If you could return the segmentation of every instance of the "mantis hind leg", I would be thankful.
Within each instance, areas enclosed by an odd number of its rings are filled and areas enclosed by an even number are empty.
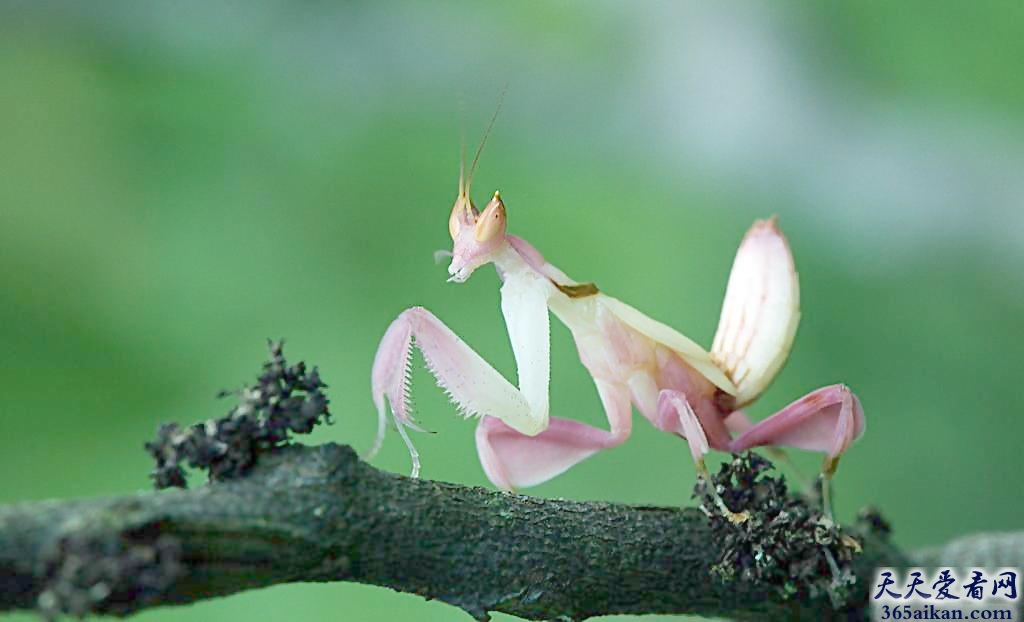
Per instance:
[[[789,453],[780,447],[770,446],[765,449],[777,463],[784,464],[797,481],[803,493],[809,495],[816,494],[814,490],[814,484],[792,459]],[[741,410],[737,410],[728,415],[723,422],[731,435],[740,436],[755,426],[754,422]]]
[[[822,492],[823,510],[827,516],[832,517],[831,496],[831,481],[839,459],[852,442],[862,434],[864,429],[864,415],[859,400],[845,385],[838,384],[821,388],[797,400],[776,413],[757,423],[734,439],[730,445],[731,451],[741,451],[758,446],[790,446],[824,453],[825,457],[820,477]]]

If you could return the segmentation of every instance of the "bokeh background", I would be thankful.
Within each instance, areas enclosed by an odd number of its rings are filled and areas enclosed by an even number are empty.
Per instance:
[[[1024,428],[1022,320],[1024,316],[1024,5],[1018,2],[608,3],[305,2],[141,3],[2,2],[0,11],[0,501],[120,494],[148,488],[150,462],[141,447],[161,421],[196,421],[226,410],[214,393],[251,379],[264,357],[266,337],[286,337],[288,356],[321,366],[338,420],[313,438],[369,448],[376,423],[368,377],[376,343],[396,314],[412,304],[429,307],[506,374],[515,374],[491,270],[453,286],[431,252],[449,245],[446,224],[456,185],[461,124],[473,149],[506,84],[509,92],[474,181],[478,200],[499,187],[508,205],[511,230],[533,242],[556,264],[710,345],[734,249],[753,219],[778,213],[802,274],[803,319],[790,363],[752,412],[760,418],[817,386],[844,381],[859,394],[868,416],[867,434],[846,456],[836,479],[838,511],[845,520],[866,503],[881,506],[904,547],[934,544],[966,531],[1017,529],[1024,506],[1015,469]],[[374,587],[336,584],[286,586],[138,616],[138,620],[462,620],[456,609]],[[639,421],[632,440],[529,492],[540,496],[687,505],[694,475],[685,444]],[[473,423],[459,420],[426,373],[416,371],[414,393],[420,420],[437,434],[417,437],[426,477],[477,485],[487,483],[474,455]],[[600,405],[563,326],[553,328],[553,413],[602,424]],[[404,445],[393,434],[375,464],[401,473],[409,467]],[[819,457],[800,453],[797,464],[813,474]]]

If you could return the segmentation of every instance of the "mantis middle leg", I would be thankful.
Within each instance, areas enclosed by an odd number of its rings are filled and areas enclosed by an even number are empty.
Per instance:
[[[831,480],[841,456],[853,441],[864,432],[864,414],[858,398],[843,384],[835,384],[818,389],[795,401],[776,413],[750,427],[730,443],[729,451],[739,452],[758,446],[789,446],[825,453],[821,474],[823,508],[830,517],[832,513],[830,494]]]
[[[599,380],[594,380],[612,430],[607,431],[567,419],[551,418],[548,428],[536,436],[525,436],[496,418],[484,417],[478,425],[476,439],[479,456],[488,478],[498,487],[509,490],[536,485],[556,476],[601,450],[619,445],[629,437],[631,432],[632,410],[629,391],[626,386]]]

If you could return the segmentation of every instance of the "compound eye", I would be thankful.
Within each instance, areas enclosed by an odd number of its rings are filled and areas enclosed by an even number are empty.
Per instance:
[[[504,235],[506,228],[506,210],[499,193],[495,192],[494,196],[480,215],[477,220],[475,228],[475,238],[477,242],[483,243],[500,237]]]

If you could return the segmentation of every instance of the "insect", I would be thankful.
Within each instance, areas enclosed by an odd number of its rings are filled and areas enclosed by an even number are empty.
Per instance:
[[[824,506],[829,513],[828,490],[840,457],[864,429],[864,415],[858,398],[842,383],[817,389],[760,422],[753,423],[742,410],[760,396],[786,361],[799,323],[799,283],[790,248],[775,219],[755,222],[741,242],[728,281],[720,320],[710,352],[665,324],[600,291],[594,284],[577,282],[549,262],[530,243],[507,232],[507,208],[497,191],[480,212],[469,197],[472,175],[480,154],[478,150],[467,178],[461,166],[458,191],[448,222],[453,243],[448,281],[461,284],[483,265],[495,264],[501,281],[501,306],[518,372],[518,386],[511,383],[433,314],[420,306],[405,310],[389,325],[376,353],[372,374],[372,396],[379,415],[378,435],[371,456],[380,448],[386,430],[388,405],[397,429],[409,449],[415,478],[421,463],[406,428],[418,430],[409,408],[411,351],[414,344],[422,353],[427,367],[463,416],[480,418],[475,436],[479,457],[488,478],[499,488],[511,490],[543,483],[600,451],[622,444],[631,434],[633,408],[659,429],[686,439],[700,478],[710,480],[704,458],[710,449],[736,452],[759,446],[790,446],[825,453],[821,474]],[[549,415],[549,312],[571,329],[581,361],[592,377],[608,420],[608,430]],[[746,517],[732,513],[715,494],[720,510],[737,523]]]

